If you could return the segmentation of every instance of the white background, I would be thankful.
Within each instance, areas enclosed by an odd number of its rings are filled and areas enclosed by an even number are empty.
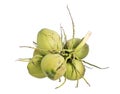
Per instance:
[[[68,93],[75,94],[107,94],[111,93],[118,94],[120,93],[119,89],[120,85],[120,73],[119,75],[120,69],[120,41],[119,43],[120,37],[120,4],[119,0],[0,0],[0,94],[42,94],[40,93],[47,94],[70,94]],[[72,30],[71,21],[66,8],[67,3],[68,4],[72,14],[75,24],[76,33],[76,37],[82,38],[89,30],[93,33],[90,38],[87,42],[90,47],[90,51],[89,55],[84,59],[96,65],[103,67],[109,66],[111,68],[104,70],[100,70],[96,68],[90,69],[86,69],[85,77],[91,85],[90,87],[81,79],[79,82],[79,87],[75,88],[76,81],[67,81],[64,86],[56,90],[57,89],[53,89],[60,84],[58,81],[52,81],[47,78],[43,79],[38,79],[33,77],[28,74],[27,68],[27,63],[21,62],[16,62],[17,58],[24,57],[31,57],[33,50],[26,48],[19,48],[19,46],[24,45],[34,46],[32,41],[36,41],[37,32],[44,27],[52,29],[60,33],[59,27],[61,23],[67,33],[68,39],[72,37]]]

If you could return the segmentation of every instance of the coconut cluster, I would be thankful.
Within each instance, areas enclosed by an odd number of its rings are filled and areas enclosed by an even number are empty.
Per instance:
[[[63,28],[61,26],[61,35],[59,35],[56,31],[46,28],[41,29],[38,33],[37,36],[37,41],[33,43],[37,44],[36,45],[36,47],[24,46],[20,46],[23,47],[33,48],[34,50],[32,58],[22,58],[18,59],[18,61],[29,62],[27,66],[28,71],[31,76],[38,78],[43,78],[47,77],[52,80],[60,80],[61,77],[64,77],[65,79],[63,83],[59,86],[55,88],[57,88],[61,87],[66,81],[66,79],[71,80],[76,80],[77,82],[76,87],[78,87],[78,83],[79,79],[83,78],[86,83],[90,86],[90,85],[87,81],[84,76],[85,74],[85,65],[83,64],[88,64],[88,65],[101,69],[105,69],[109,67],[102,68],[88,62],[84,61],[84,58],[88,55],[89,51],[89,47],[87,43],[86,45],[86,42],[91,34],[91,32],[89,32],[82,38],[75,38],[75,32],[74,23],[69,9],[67,5],[67,9],[69,13],[71,20],[73,28],[73,36],[71,39],[67,40],[66,35]],[[64,40],[63,38],[62,34],[63,36],[64,34]],[[63,31],[63,35],[62,33]]]
[[[77,80],[77,87],[78,85],[78,80],[82,78],[85,79],[84,77],[85,71],[85,67],[83,63],[83,59],[87,56],[89,51],[89,46],[83,41],[85,41],[85,37],[81,38],[83,39],[78,38],[74,38],[70,39],[65,42],[62,41],[62,36],[60,36],[56,31],[46,28],[44,28],[40,30],[37,35],[36,47],[34,48],[33,57],[28,60],[29,63],[28,63],[27,67],[29,74],[35,77],[39,78],[43,78],[47,77],[52,80],[57,80],[61,78],[61,77],[65,77],[65,81],[59,87],[63,85],[65,83],[66,79],[71,80]],[[21,61],[24,61],[24,59],[21,59]]]

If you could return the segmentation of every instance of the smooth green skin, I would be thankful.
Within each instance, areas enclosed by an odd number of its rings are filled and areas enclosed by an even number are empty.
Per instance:
[[[44,73],[42,72],[41,67],[41,59],[42,59],[40,55],[35,55],[30,61],[27,66],[27,67],[29,74],[33,76],[38,78],[42,78],[46,77]]]
[[[58,79],[62,76],[63,76],[66,70],[66,64],[64,59],[61,55],[57,54],[48,54],[42,59],[41,64],[42,71],[44,72],[44,75],[45,73],[47,77],[53,80],[57,80]]]
[[[89,50],[89,46],[86,44],[80,49],[78,49],[80,50],[74,53],[77,58],[81,59],[85,58],[88,54]],[[80,44],[81,40],[82,39],[76,38],[68,40],[66,44],[65,43],[65,48],[68,49],[74,49]]]
[[[58,33],[52,30],[45,28],[43,29],[38,32],[37,39],[37,44],[39,49],[41,49],[41,52],[39,52],[43,55],[45,55],[51,52],[56,51],[61,51],[62,49],[62,42],[60,37]]]
[[[73,62],[67,62],[67,67],[65,75],[64,75],[67,79],[72,80],[78,80],[83,77],[85,72],[85,68],[82,62],[83,61],[75,60],[75,59],[71,61]],[[74,66],[73,67],[73,65],[74,65]],[[76,68],[73,68],[74,67]],[[75,70],[76,70],[76,71],[75,72]]]

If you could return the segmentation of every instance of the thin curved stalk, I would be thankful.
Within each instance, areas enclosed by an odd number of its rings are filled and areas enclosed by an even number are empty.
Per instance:
[[[75,27],[74,23],[70,10],[68,6],[67,5],[67,9],[69,13],[72,23],[73,33],[73,37],[71,38],[74,38],[75,34]]]
[[[110,67],[104,67],[102,68],[93,64],[87,62],[83,60],[82,59],[83,62],[91,66],[95,67],[99,69],[106,69]]]
[[[27,46],[18,46],[21,48],[26,48],[37,49],[35,47]]]
[[[90,85],[87,80],[83,77],[82,77],[84,80],[88,85],[90,88]]]
[[[28,62],[32,59],[30,58],[20,58],[15,61],[17,61]]]
[[[66,81],[66,77],[65,76],[64,82],[60,85],[55,88],[55,89],[59,88],[64,85]]]

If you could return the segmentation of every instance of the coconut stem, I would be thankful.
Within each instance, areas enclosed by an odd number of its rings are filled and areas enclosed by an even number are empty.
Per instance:
[[[90,88],[90,85],[87,80],[83,77],[84,80],[88,85]]]
[[[59,88],[64,85],[66,81],[66,77],[65,76],[64,82],[59,86],[55,88],[55,89]]]
[[[67,5],[67,9],[69,13],[72,23],[73,33],[73,39],[75,35],[75,27],[74,23],[70,10],[68,6]]]
[[[83,62],[91,66],[95,67],[99,69],[106,69],[110,67],[106,67],[102,68],[95,65],[87,62],[83,60]]]
[[[79,79],[78,81],[77,79],[76,88],[78,88],[79,83]]]
[[[50,51],[52,50],[46,50],[33,47],[29,46],[18,46],[21,48],[25,48],[38,49],[39,51],[43,51],[41,50],[46,51],[52,52],[56,50],[54,50]],[[57,50],[57,52],[58,52],[58,51]]]
[[[59,78],[59,82],[61,82],[61,78]]]
[[[30,58],[20,58],[16,61],[28,62],[32,59]]]
[[[61,24],[60,23],[60,27],[61,37],[61,43],[63,39],[62,28]],[[63,43],[62,46],[63,48]]]
[[[37,43],[33,41],[33,43],[36,47],[37,45]]]
[[[28,48],[37,49],[35,47],[27,46],[18,46],[21,48]]]
[[[91,34],[91,32],[88,32],[80,43],[76,48],[75,51],[78,51],[83,47],[90,36]]]
[[[61,41],[62,39],[62,33],[63,31],[64,39],[64,43],[68,42],[67,41],[67,37],[64,29],[61,25],[60,23],[61,35]]]

